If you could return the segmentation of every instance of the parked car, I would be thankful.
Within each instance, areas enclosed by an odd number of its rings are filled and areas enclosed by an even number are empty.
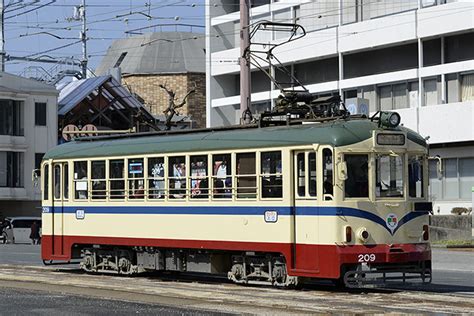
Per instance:
[[[6,217],[5,220],[6,224],[4,224],[3,235],[3,242],[14,243],[31,243],[30,235],[32,223],[36,221],[40,228],[40,237],[41,235],[41,217]]]

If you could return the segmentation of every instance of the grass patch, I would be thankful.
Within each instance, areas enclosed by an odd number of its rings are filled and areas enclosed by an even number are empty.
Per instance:
[[[440,245],[453,246],[458,245],[463,246],[474,245],[474,242],[471,240],[442,240],[440,241],[435,241],[431,243],[433,244]]]

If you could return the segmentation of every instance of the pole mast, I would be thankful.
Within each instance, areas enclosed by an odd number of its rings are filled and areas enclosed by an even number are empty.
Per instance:
[[[5,14],[4,7],[4,0],[0,0],[0,29],[1,27],[0,34],[0,71],[3,72],[5,71],[5,46],[4,27],[4,12]]]
[[[87,78],[87,68],[88,63],[87,48],[87,38],[86,7],[86,0],[82,0],[81,16],[82,22],[82,29],[81,36],[83,55],[81,62],[83,80]]]
[[[250,36],[249,23],[250,25],[249,12],[250,6],[249,4],[250,0],[240,0],[240,60],[239,58],[240,66],[240,106],[241,124],[248,124],[251,118],[246,115],[251,102],[251,84],[249,52],[250,44]]]

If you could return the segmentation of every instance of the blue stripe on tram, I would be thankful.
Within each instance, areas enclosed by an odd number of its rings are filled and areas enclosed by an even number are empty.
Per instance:
[[[279,216],[287,216],[292,214],[292,207],[262,207],[248,206],[244,207],[226,206],[217,206],[213,207],[203,206],[110,206],[76,206],[74,207],[68,206],[64,208],[64,213],[76,213],[76,209],[84,210],[86,214],[152,214],[175,215],[262,215],[268,210],[277,211]],[[410,212],[406,214],[400,219],[397,227],[393,232],[387,227],[385,219],[373,213],[359,209],[343,207],[295,207],[296,215],[305,216],[326,216],[353,217],[365,219],[381,225],[392,235],[404,224],[420,216],[427,215],[427,212]]]

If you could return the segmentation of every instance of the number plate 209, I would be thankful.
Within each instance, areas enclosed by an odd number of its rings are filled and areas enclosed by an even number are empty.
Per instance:
[[[358,257],[358,262],[374,262],[376,258],[375,254],[359,254]]]

